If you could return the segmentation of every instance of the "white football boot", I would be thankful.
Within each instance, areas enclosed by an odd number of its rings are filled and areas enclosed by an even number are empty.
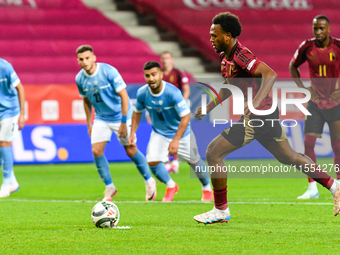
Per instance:
[[[298,199],[317,199],[319,198],[319,194],[318,189],[316,189],[308,188],[306,192],[302,195],[297,198]]]

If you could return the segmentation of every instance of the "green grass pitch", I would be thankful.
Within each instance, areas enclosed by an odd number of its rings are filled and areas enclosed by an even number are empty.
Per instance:
[[[121,212],[119,226],[131,226],[131,229],[98,229],[91,223],[90,212],[95,203],[103,198],[104,186],[100,180],[93,164],[53,165],[15,165],[15,172],[20,185],[20,190],[9,197],[0,200],[0,254],[339,254],[340,244],[340,216],[333,217],[333,201],[328,191],[319,185],[320,199],[311,201],[300,201],[295,198],[306,190],[308,180],[300,178],[229,178],[228,183],[228,199],[232,217],[229,223],[208,225],[198,224],[193,220],[193,216],[212,209],[213,204],[200,202],[201,188],[198,180],[190,177],[189,166],[182,162],[180,166],[180,174],[171,175],[180,188],[172,204],[160,202],[165,192],[165,185],[158,182],[158,194],[156,202],[146,202],[144,181],[132,163],[111,163],[110,167],[113,180],[118,190],[118,195],[114,199]],[[277,164],[275,160],[235,160],[227,162],[237,166],[244,165]],[[332,163],[332,159],[321,159],[318,163]]]

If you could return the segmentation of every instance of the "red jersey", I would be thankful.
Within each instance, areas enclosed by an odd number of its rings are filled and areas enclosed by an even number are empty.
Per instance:
[[[172,84],[178,88],[182,91],[182,86],[189,83],[189,79],[183,70],[177,69],[178,68],[173,68],[171,72],[168,75],[164,74],[163,76],[163,80]]]
[[[295,53],[292,60],[295,67],[297,67],[307,61],[309,65],[309,71],[311,80],[311,84],[315,89],[319,96],[320,102],[315,102],[320,109],[329,109],[334,107],[340,103],[330,100],[330,96],[334,91],[339,89],[340,61],[340,40],[338,39],[330,38],[330,42],[326,49],[322,49],[316,46],[316,39],[309,39],[303,42],[299,47]]]
[[[232,50],[228,59],[226,57],[224,53],[220,53],[221,65],[221,72],[227,83],[239,87],[242,91],[246,100],[247,96],[247,87],[253,87],[253,93],[252,98],[254,98],[257,93],[259,89],[261,84],[260,79],[256,79],[254,73],[261,61],[257,59],[253,53],[247,48],[237,41]],[[271,108],[272,104],[272,97],[268,95],[260,104],[256,109],[259,110],[266,110]]]

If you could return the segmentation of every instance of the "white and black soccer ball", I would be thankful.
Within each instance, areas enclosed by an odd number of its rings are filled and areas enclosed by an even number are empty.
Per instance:
[[[120,215],[118,207],[112,202],[106,201],[101,201],[94,206],[91,213],[91,218],[96,227],[101,228],[111,228],[116,227],[119,221]]]

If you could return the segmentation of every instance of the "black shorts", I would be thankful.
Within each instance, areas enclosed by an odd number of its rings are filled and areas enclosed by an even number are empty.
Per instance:
[[[314,133],[319,134],[319,138],[320,137],[323,132],[323,128],[326,121],[328,123],[340,120],[340,104],[332,108],[328,109],[320,109],[316,104],[311,101],[309,101],[307,105],[307,110],[313,115],[306,115],[304,128],[304,132],[305,134],[310,133]]]
[[[232,144],[238,147],[241,147],[249,143],[255,139],[261,143],[265,148],[274,140],[278,142],[283,141],[288,139],[282,128],[279,121],[279,112],[278,107],[273,114],[261,116],[251,115],[243,115],[239,121],[223,131],[221,135]]]

